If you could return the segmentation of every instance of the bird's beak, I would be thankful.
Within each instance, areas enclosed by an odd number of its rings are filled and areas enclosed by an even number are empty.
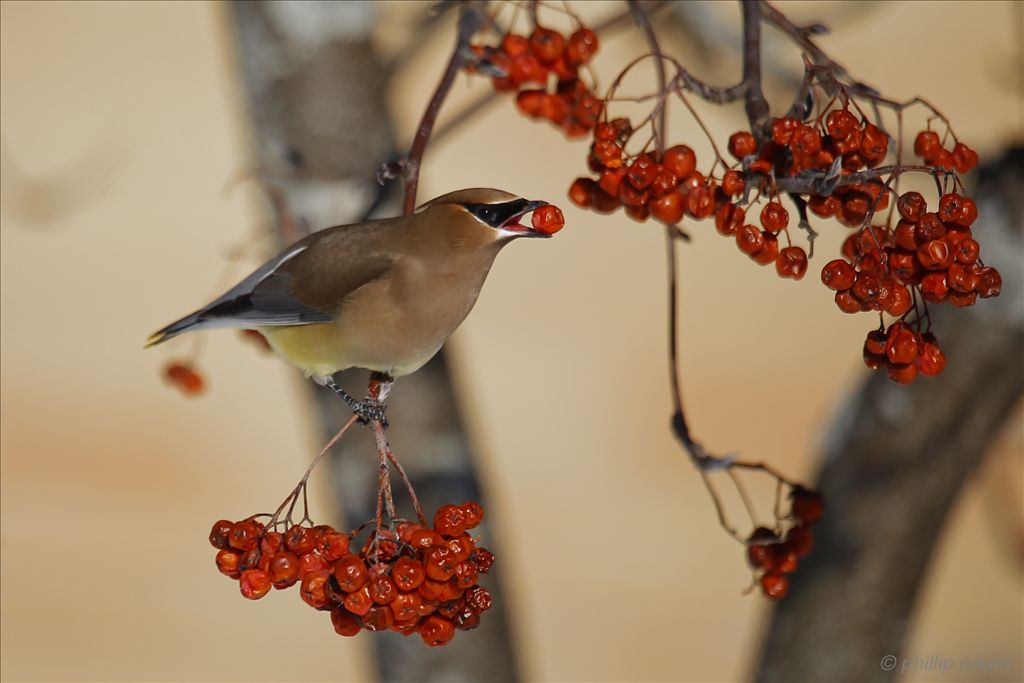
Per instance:
[[[502,224],[500,229],[509,233],[509,236],[520,237],[531,237],[548,238],[552,235],[541,232],[527,225],[524,225],[518,220],[525,215],[550,203],[539,200],[534,201],[529,201],[520,212],[510,217],[506,222]]]

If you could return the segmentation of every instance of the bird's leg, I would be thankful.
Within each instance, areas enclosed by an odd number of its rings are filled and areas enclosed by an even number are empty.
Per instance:
[[[372,373],[370,387],[370,395],[361,401],[357,400],[336,384],[331,376],[323,378],[323,385],[329,388],[344,401],[358,418],[361,424],[369,424],[373,422],[380,422],[382,426],[387,427],[386,408],[384,401],[390,389],[392,378],[382,373]]]

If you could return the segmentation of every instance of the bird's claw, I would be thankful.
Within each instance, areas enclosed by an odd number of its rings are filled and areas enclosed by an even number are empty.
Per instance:
[[[387,407],[385,403],[368,398],[366,398],[362,401],[354,401],[350,406],[354,414],[358,417],[358,421],[364,425],[376,422],[386,429],[389,425],[386,416],[386,411]]]

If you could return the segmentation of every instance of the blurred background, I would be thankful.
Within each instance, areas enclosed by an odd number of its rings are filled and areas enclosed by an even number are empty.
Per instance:
[[[427,151],[419,192],[421,201],[457,188],[486,185],[561,204],[568,226],[552,241],[514,244],[498,260],[476,308],[423,379],[397,382],[391,435],[397,454],[428,490],[482,496],[488,508],[484,542],[498,552],[500,610],[493,620],[422,661],[392,634],[341,639],[290,590],[250,604],[216,570],[206,537],[212,522],[275,508],[340,420],[290,367],[226,330],[142,352],[148,333],[205,302],[272,252],[282,202],[313,229],[354,219],[379,200],[379,213],[397,212],[392,196],[376,197],[375,168],[405,148],[454,44],[454,12],[430,19],[428,3],[0,3],[2,463],[0,467],[0,659],[3,680],[355,680],[736,681],[760,676],[772,606],[744,592],[751,579],[742,548],[722,531],[701,481],[669,432],[664,237],[658,226],[580,211],[564,197],[570,180],[585,173],[586,141],[568,143],[551,127],[525,120],[503,96],[437,140]],[[815,275],[846,234],[837,226],[823,231],[807,280],[794,284],[755,266],[700,223],[681,252],[681,341],[684,392],[691,426],[708,448],[770,463],[796,480],[814,482],[868,373],[859,357],[868,319],[840,314]],[[855,75],[896,99],[926,94],[986,161],[1024,140],[1022,14],[1019,2],[780,3],[797,23],[821,20],[834,31],[820,43]],[[894,656],[1008,659],[1013,665],[968,673],[908,669],[899,680],[1020,680],[1024,619],[1021,405],[1014,405],[937,518],[938,540],[914,551],[925,565]],[[664,48],[712,83],[738,80],[738,9],[730,3],[659,7],[656,23]],[[311,492],[317,520],[353,527],[371,500],[375,452],[363,433],[314,476]],[[594,65],[605,86],[625,62],[647,51],[639,33],[622,22],[604,35]],[[209,385],[203,397],[187,399],[161,381],[164,365],[195,353]],[[798,52],[766,28],[766,53],[780,107],[800,63]],[[848,582],[819,607],[826,621],[843,622],[871,588]],[[460,77],[443,112],[454,113],[491,90],[487,79]],[[742,107],[708,109],[704,120],[719,140],[743,126]],[[1011,275],[989,315],[1017,320],[1023,299]],[[678,106],[670,115],[670,141],[699,145],[700,131]],[[1019,242],[982,254],[1006,274],[1021,267]],[[622,13],[618,2],[571,4],[592,25]],[[966,314],[945,319],[950,329],[987,323]],[[350,129],[348,147],[331,146],[332,125]],[[814,632],[786,645],[814,650]],[[867,657],[819,642],[838,658]],[[766,510],[771,490],[750,479]]]

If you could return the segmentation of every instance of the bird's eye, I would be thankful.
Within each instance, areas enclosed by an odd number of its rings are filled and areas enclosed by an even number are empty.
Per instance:
[[[481,220],[488,224],[492,224],[496,217],[496,213],[494,209],[486,206],[478,209],[478,215]]]

